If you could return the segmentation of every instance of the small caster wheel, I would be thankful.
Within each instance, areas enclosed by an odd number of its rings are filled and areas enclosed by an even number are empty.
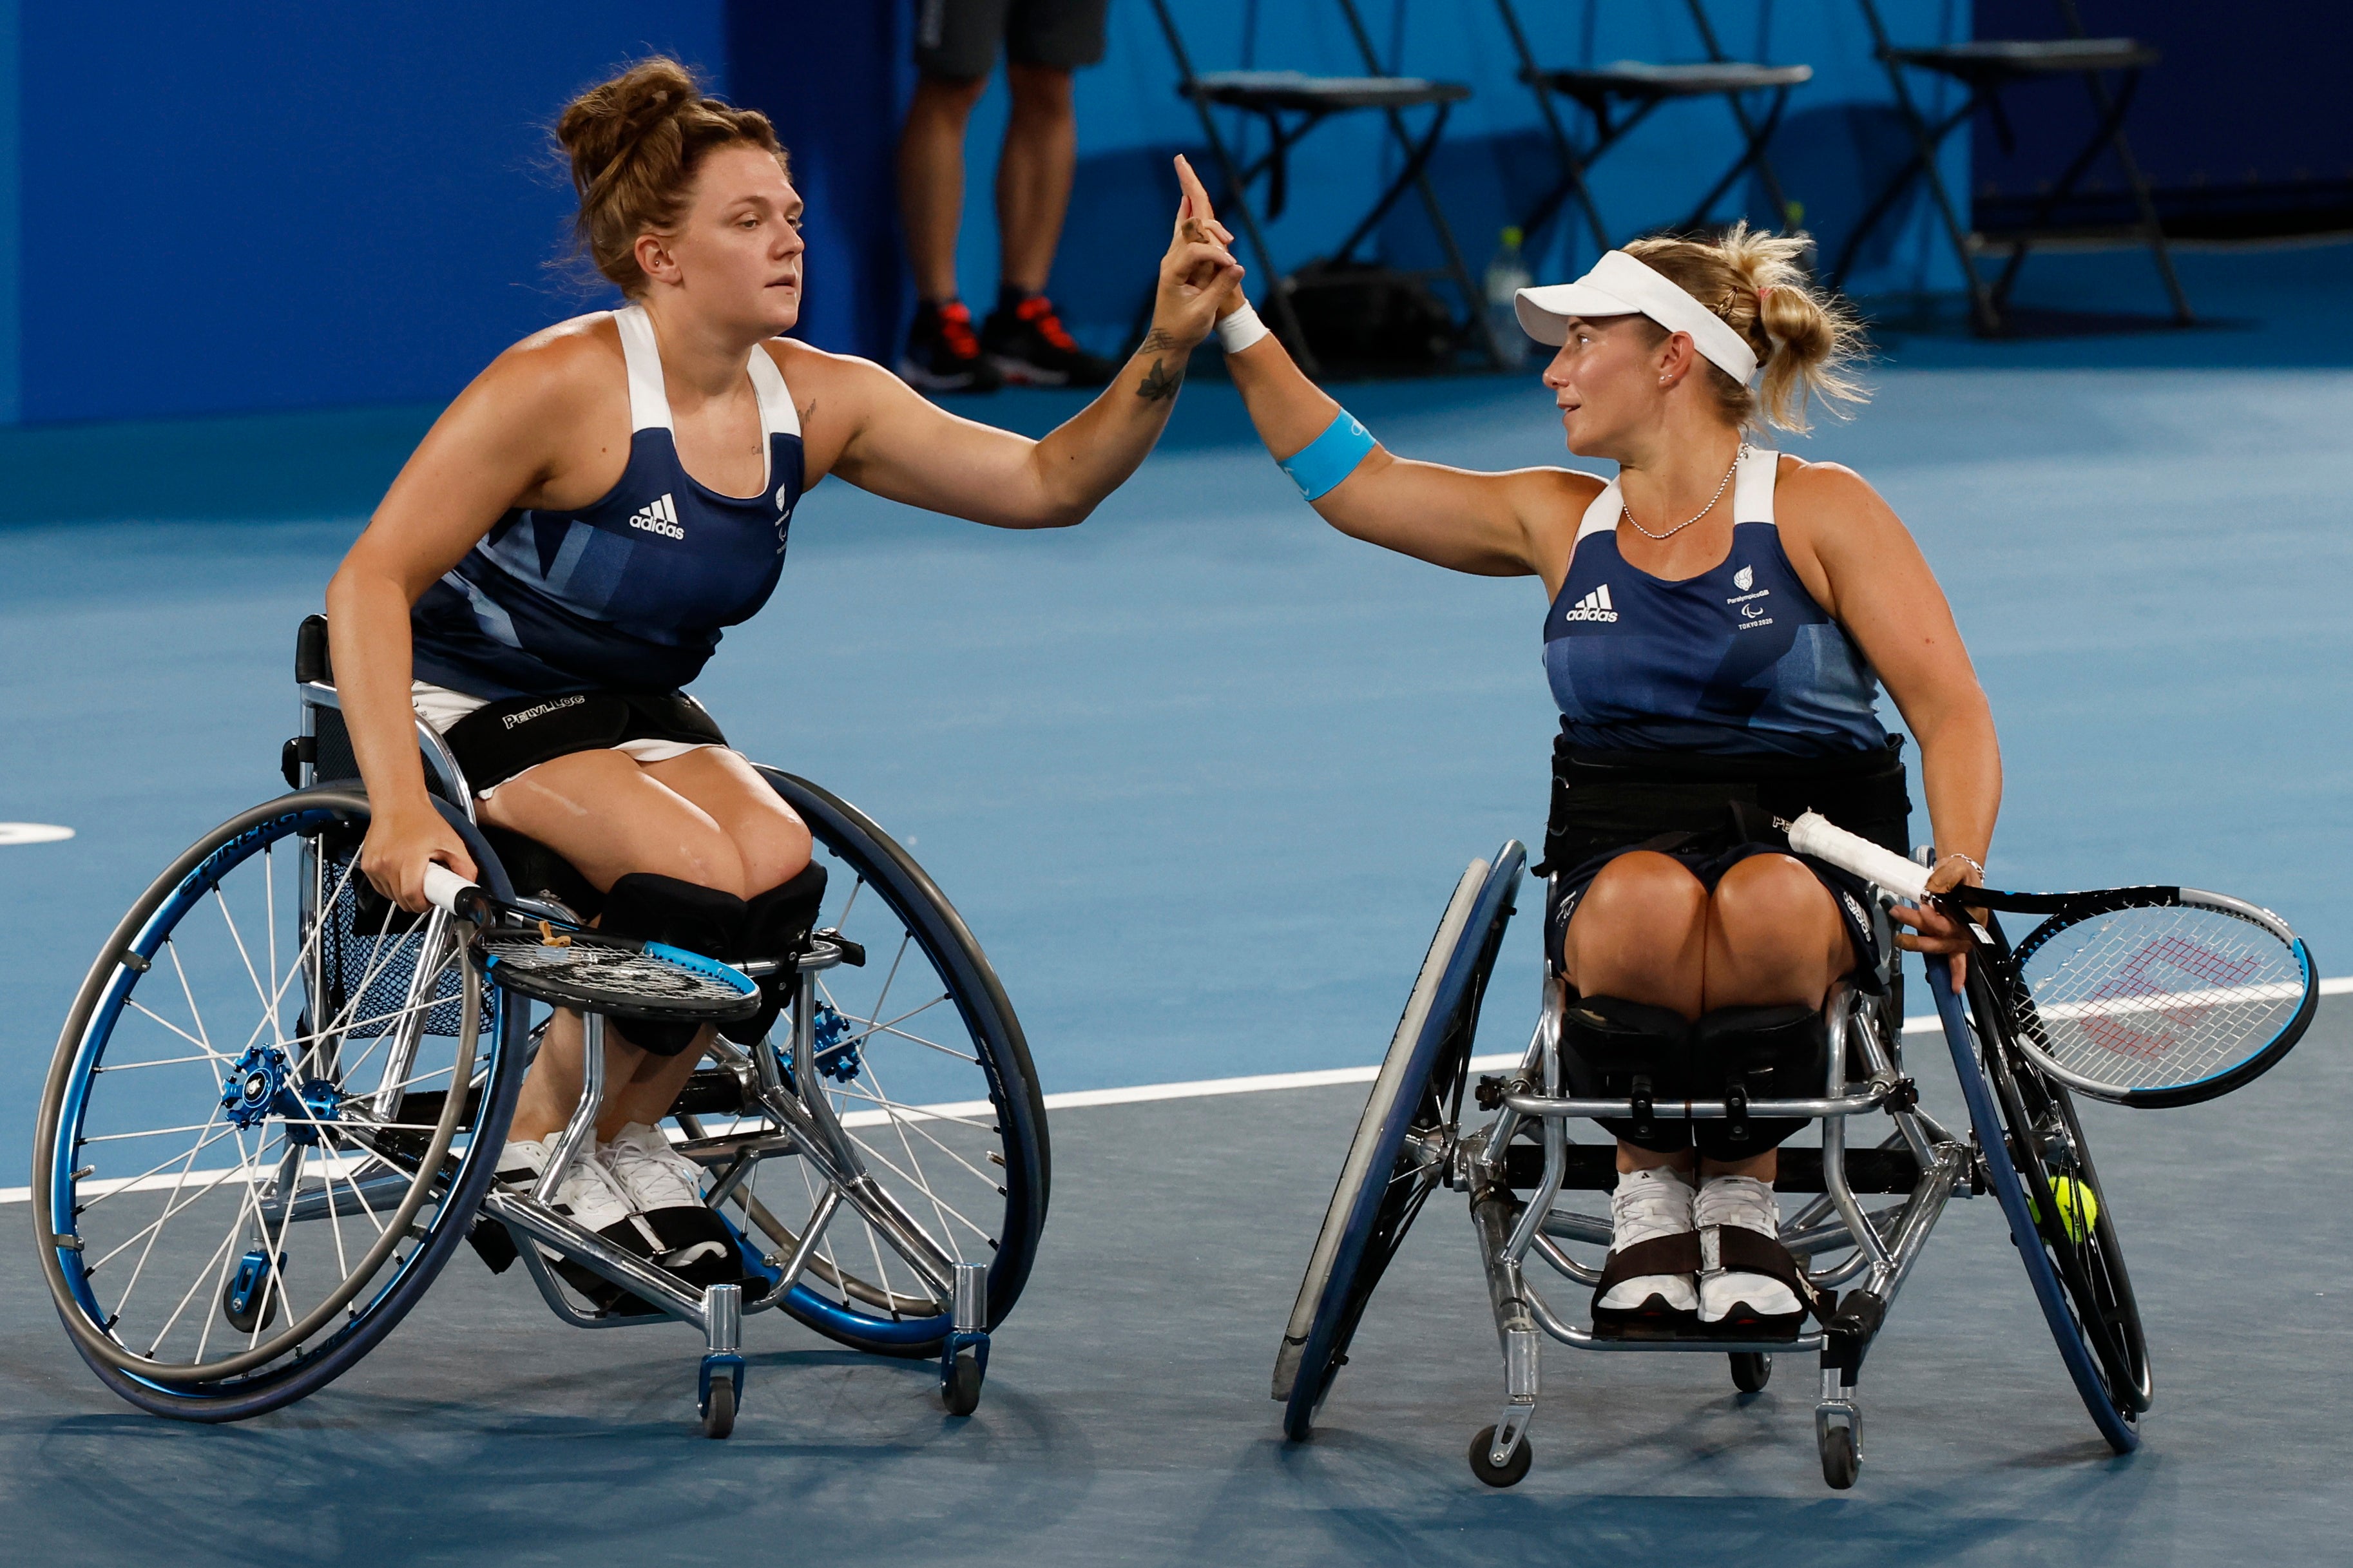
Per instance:
[[[698,1376],[698,1405],[703,1434],[710,1438],[725,1438],[732,1434],[740,1405],[745,1366],[740,1355],[723,1352],[705,1355]]]
[[[1476,1479],[1491,1488],[1504,1489],[1515,1485],[1528,1474],[1533,1459],[1532,1447],[1524,1434],[1506,1460],[1501,1467],[1491,1463],[1491,1455],[1496,1429],[1491,1426],[1481,1430],[1473,1438],[1468,1452],[1470,1466]]]
[[[1852,1488],[1858,1477],[1862,1461],[1858,1432],[1852,1425],[1842,1423],[1824,1423],[1818,1429],[1818,1441],[1824,1479],[1831,1489],[1842,1490]]]
[[[737,1398],[732,1381],[719,1380],[713,1382],[702,1411],[702,1429],[706,1438],[723,1439],[730,1436],[734,1426],[737,1409]]]
[[[955,1352],[943,1369],[942,1397],[948,1414],[957,1417],[970,1416],[978,1407],[986,1372],[976,1352],[968,1348]]]
[[[1736,1388],[1744,1394],[1753,1394],[1762,1392],[1769,1383],[1772,1368],[1772,1358],[1767,1352],[1732,1352],[1729,1356],[1732,1379]]]

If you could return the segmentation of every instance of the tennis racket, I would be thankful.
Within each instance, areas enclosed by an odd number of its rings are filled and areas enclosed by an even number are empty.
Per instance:
[[[2010,1015],[2010,1030],[2021,1050],[2052,1079],[2095,1099],[2145,1109],[2195,1104],[2240,1088],[2276,1064],[2304,1035],[2317,1009],[2317,976],[2305,942],[2275,914],[2234,898],[2189,888],[2152,886],[2054,894],[2028,894],[1966,886],[1941,896],[1927,893],[1928,869],[1808,812],[1785,826],[1792,848],[1849,871],[1915,905],[1932,900],[1963,923]],[[1968,910],[1989,909],[2047,917],[2013,948]]]
[[[755,983],[740,970],[712,958],[662,943],[609,935],[572,923],[554,921],[501,901],[444,867],[433,863],[427,868],[423,889],[429,902],[476,926],[469,948],[490,983],[539,1000],[623,1019],[724,1022],[749,1017],[763,1003]]]

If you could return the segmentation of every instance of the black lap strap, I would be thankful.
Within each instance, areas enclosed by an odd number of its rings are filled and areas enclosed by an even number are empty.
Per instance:
[[[1597,1298],[1627,1280],[1645,1276],[1691,1274],[1698,1271],[1702,1260],[1698,1233],[1686,1232],[1676,1235],[1655,1237],[1608,1254],[1596,1291]]]
[[[1705,1226],[1715,1234],[1719,1266],[1726,1271],[1754,1273],[1774,1279],[1787,1287],[1819,1321],[1827,1324],[1831,1308],[1829,1301],[1808,1282],[1792,1256],[1778,1240],[1739,1226]],[[1694,1233],[1694,1253],[1702,1250],[1700,1233]]]

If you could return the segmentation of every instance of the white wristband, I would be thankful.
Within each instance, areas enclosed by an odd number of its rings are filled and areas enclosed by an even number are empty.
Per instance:
[[[1224,351],[1229,354],[1240,352],[1270,334],[1270,331],[1246,300],[1235,310],[1217,321],[1215,329]]]

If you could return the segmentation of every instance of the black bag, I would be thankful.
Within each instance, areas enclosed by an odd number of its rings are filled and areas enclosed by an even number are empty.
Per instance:
[[[1308,348],[1328,373],[1351,374],[1430,371],[1443,366],[1451,358],[1461,335],[1451,315],[1421,278],[1369,262],[1312,263],[1284,281]]]

